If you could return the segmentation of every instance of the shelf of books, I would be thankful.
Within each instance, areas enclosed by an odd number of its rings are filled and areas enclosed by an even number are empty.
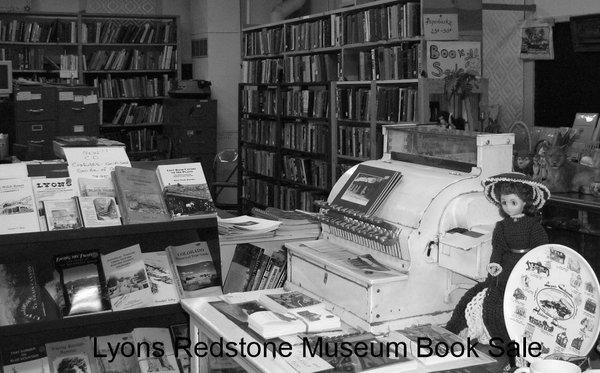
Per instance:
[[[381,157],[382,147],[381,125],[396,123],[425,123],[419,109],[419,86],[423,43],[421,35],[421,4],[417,1],[378,1],[301,18],[244,29],[242,41],[242,83],[240,87],[239,148],[242,159],[242,172],[239,180],[240,198],[249,207],[254,205],[313,210],[313,200],[326,198],[333,183],[346,170],[360,162]]]

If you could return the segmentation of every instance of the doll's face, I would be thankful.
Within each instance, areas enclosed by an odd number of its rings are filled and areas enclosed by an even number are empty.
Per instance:
[[[506,195],[501,195],[500,198],[501,206],[504,212],[510,216],[521,214],[523,211],[525,203],[520,197],[515,194],[508,194]]]
[[[532,161],[532,159],[528,156],[518,156],[517,159],[517,166],[521,169],[523,169],[527,167]]]

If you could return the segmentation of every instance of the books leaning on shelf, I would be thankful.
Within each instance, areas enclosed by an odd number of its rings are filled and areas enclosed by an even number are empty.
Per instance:
[[[178,303],[180,298],[179,297],[177,288],[167,253],[163,250],[158,252],[152,252],[142,253],[143,259],[145,264],[152,295],[153,305],[160,305]]]
[[[165,249],[169,257],[172,271],[179,294],[181,299],[202,296],[206,296],[222,294],[221,283],[220,269],[215,266],[210,249],[207,242],[200,241],[178,246],[170,246]]]
[[[258,290],[275,288],[283,286],[286,278],[287,258],[284,249],[277,250],[270,253],[263,248],[249,243],[237,244],[233,256],[223,287],[223,292],[228,293]]]
[[[112,120],[112,124],[132,124],[163,123],[163,105],[156,103],[146,106],[135,103],[125,103],[120,106]]]

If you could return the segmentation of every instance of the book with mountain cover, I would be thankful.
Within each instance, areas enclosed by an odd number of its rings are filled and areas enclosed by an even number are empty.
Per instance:
[[[185,298],[222,294],[220,270],[214,263],[211,251],[207,242],[201,241],[182,245],[167,247],[166,251],[169,257],[179,294],[182,299]]]
[[[46,315],[44,305],[42,298],[42,290],[38,282],[35,267],[33,263],[12,263],[10,264],[0,264],[0,326],[4,326],[41,321],[45,319]]]
[[[36,208],[31,182],[29,178],[21,178],[19,179],[0,179],[0,234],[9,234],[31,232],[36,232],[40,230],[37,207]]]

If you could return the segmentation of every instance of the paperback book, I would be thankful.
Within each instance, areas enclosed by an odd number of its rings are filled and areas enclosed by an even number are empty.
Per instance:
[[[49,231],[71,229],[77,229],[83,226],[79,212],[76,198],[69,198],[71,199],[59,200],[47,200],[43,202],[44,211],[46,216],[46,220]]]
[[[64,306],[62,312],[63,316],[71,316],[81,314],[107,311],[110,310],[110,302],[106,289],[106,284],[99,254],[98,252],[91,251],[89,252],[78,252],[54,257],[55,267],[59,274],[64,300]]]
[[[82,220],[85,227],[97,227],[121,225],[120,215],[116,200],[112,197],[79,197],[78,199]]]
[[[216,211],[202,167],[201,163],[191,163],[167,165],[158,165],[156,170],[167,209],[174,219],[203,216],[213,216]]]
[[[78,182],[79,186],[79,195],[82,197],[109,197],[116,198],[115,188],[113,182],[110,178],[100,179],[83,178],[79,178]]]
[[[92,359],[93,353],[92,346],[89,336],[80,338],[45,344],[51,373],[75,372],[82,373],[96,373],[95,361]]]
[[[246,290],[251,290],[252,285],[251,278],[253,279],[256,275],[260,264],[261,254],[263,253],[264,249],[251,244],[237,244],[233,256],[223,287],[223,293],[239,292]],[[248,289],[248,285],[250,282],[250,289]]]
[[[44,201],[55,200],[69,200],[77,195],[76,187],[70,177],[66,177],[62,178],[42,179],[32,179],[32,184],[37,207],[39,221],[41,230],[47,231],[48,229],[44,207]]]
[[[134,355],[133,347],[131,349],[121,348],[116,348],[113,346],[125,346],[130,344],[133,346],[133,339],[130,333],[125,333],[121,334],[116,334],[105,336],[97,337],[95,346],[98,357],[98,367],[99,373],[139,373],[139,367],[137,359]]]
[[[141,373],[159,372],[162,373],[179,373],[177,362],[175,356],[170,334],[168,328],[135,328],[132,333],[133,340],[135,345],[140,347],[140,351],[138,351],[138,362]],[[162,345],[163,353],[157,356],[153,353],[152,346],[157,346],[159,342]]]
[[[44,345],[14,350],[9,351],[2,354],[3,358],[2,364],[5,373],[50,373],[50,369],[47,356],[46,355],[46,349]]]
[[[38,282],[34,265],[30,263],[12,263],[8,264],[0,264],[0,326],[4,326],[34,322],[44,320],[46,315],[42,298],[42,290]]]
[[[29,178],[21,178],[19,179],[0,179],[0,234],[9,234],[31,232],[36,232],[40,230],[37,208],[35,204],[32,186]]]
[[[159,252],[150,252],[142,253],[152,293],[152,298],[154,305],[160,305],[178,303],[180,298],[179,297],[177,289],[167,254],[164,250]]]
[[[171,325],[169,329],[170,329],[173,341],[177,341],[179,339],[185,340],[189,339],[189,326],[188,322],[183,324],[179,324]],[[175,354],[181,373],[190,373],[191,367],[190,356],[184,353]],[[215,368],[212,364],[212,359],[209,365],[213,370]],[[226,358],[225,356],[222,358],[212,358],[215,360],[220,360]],[[208,357],[210,360],[213,354],[209,354]]]
[[[152,295],[140,246],[137,244],[102,256],[102,265],[106,279],[108,295],[112,306],[112,310],[116,311],[151,306],[152,304]]]
[[[207,242],[201,241],[178,246],[169,246],[166,250],[169,257],[179,294],[182,299],[193,297],[222,294],[220,273],[215,266]]]

